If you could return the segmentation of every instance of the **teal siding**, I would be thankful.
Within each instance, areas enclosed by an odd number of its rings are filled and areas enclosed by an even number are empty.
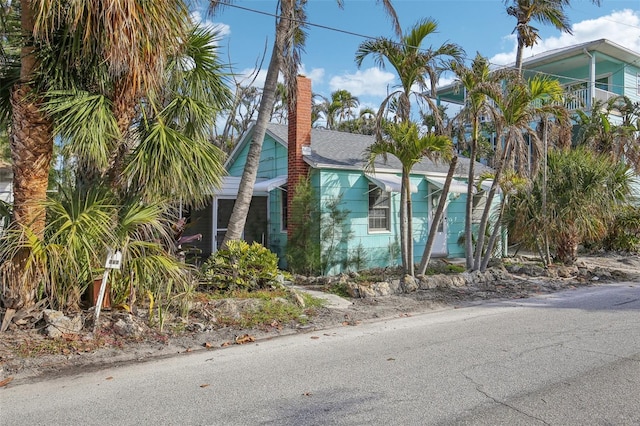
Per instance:
[[[462,194],[456,198],[456,194],[450,194],[449,197],[450,201],[447,213],[447,230],[448,236],[447,240],[448,252],[448,257],[453,258],[464,258],[465,256],[463,236],[464,238],[466,200],[468,195]]]
[[[260,158],[260,163],[257,178],[273,178],[280,175],[287,174],[287,149],[268,135],[266,135],[264,140]],[[236,158],[234,162],[228,166],[228,171],[229,175],[238,177],[242,175],[249,149],[250,144],[248,142],[239,153],[236,154]]]
[[[397,266],[401,264],[399,223],[400,193],[391,193],[390,230],[370,232],[368,228],[368,194],[369,180],[359,171],[323,170],[317,172],[316,190],[321,194],[320,201],[326,227],[329,202],[340,197],[339,209],[349,211],[344,230],[336,230],[334,236],[338,242],[343,232],[350,233],[349,239],[334,244],[334,259],[353,259],[359,255],[364,257],[361,268]],[[429,200],[428,195],[429,185],[423,176],[411,176],[411,182],[418,187],[418,193],[412,193],[414,257],[416,263],[420,262],[429,233]],[[465,195],[457,197],[451,193],[447,216],[447,244],[450,257],[464,257],[464,247],[457,242],[464,231]],[[343,265],[337,265],[327,272],[333,274],[343,272]],[[325,240],[323,249],[325,253],[330,249],[330,244]],[[347,269],[353,270],[358,267],[352,263]]]
[[[329,211],[328,206],[334,199],[340,198],[339,210],[349,210],[343,229],[333,229],[334,244],[324,241],[323,253],[333,252],[332,256],[337,264],[326,273],[334,274],[349,270],[394,266],[401,265],[401,256],[399,248],[399,227],[400,193],[391,193],[390,224],[390,231],[369,231],[368,222],[368,195],[369,181],[360,170],[346,170],[312,169],[310,177],[322,214],[322,223],[327,224]],[[429,218],[430,209],[428,193],[430,186],[422,175],[411,176],[411,183],[419,188],[417,193],[412,193],[413,211],[413,222],[414,262],[420,262],[430,227]],[[280,189],[274,189],[268,196],[268,247],[280,258],[280,267],[286,267],[285,259],[287,239],[286,230],[282,229],[282,207],[285,193]],[[466,195],[449,194],[450,201],[447,212],[447,248],[449,257],[464,257],[464,246],[459,241],[464,232],[464,216]],[[268,179],[287,174],[287,151],[285,147],[267,135],[262,150],[258,178]],[[230,176],[241,176],[248,151],[247,146],[237,154],[234,162],[228,166]],[[356,259],[360,257],[360,262],[350,262]]]
[[[268,234],[267,245],[281,260],[281,267],[287,266],[284,262],[286,243],[286,230],[283,230],[282,215],[283,191],[277,187],[268,194],[268,217],[267,228]],[[287,174],[287,151],[285,147],[267,134],[263,143],[257,177],[259,179],[268,179]],[[235,154],[235,159],[233,163],[228,165],[228,172],[230,176],[238,177],[242,175],[249,149],[249,142],[240,151]]]
[[[630,99],[635,102],[640,102],[640,86],[639,88],[640,83],[639,79],[640,71],[640,67],[628,65],[625,65],[624,80],[620,83],[625,89],[625,95]]]

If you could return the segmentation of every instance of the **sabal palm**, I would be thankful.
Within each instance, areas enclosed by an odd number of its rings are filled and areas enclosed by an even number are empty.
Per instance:
[[[381,155],[386,162],[388,154],[396,157],[402,165],[400,212],[400,228],[403,270],[408,274],[414,275],[413,238],[412,225],[412,209],[410,175],[413,166],[425,158],[435,161],[439,159],[450,160],[452,153],[452,143],[450,139],[444,136],[438,136],[432,135],[420,136],[417,124],[411,122],[404,122],[400,123],[390,123],[385,126],[382,132],[382,136],[364,151],[368,169],[375,171],[375,161]]]
[[[549,175],[546,185],[549,200],[547,217],[552,219],[546,221],[540,209],[542,189],[545,184],[541,173],[537,176],[530,191],[519,193],[513,196],[509,206],[508,222],[515,235],[526,237],[521,240],[530,248],[538,248],[540,242],[533,237],[541,234],[544,228],[548,226],[552,245],[556,250],[557,259],[565,263],[574,262],[578,244],[588,239],[597,239],[603,237],[611,220],[620,207],[624,205],[629,192],[631,180],[627,167],[622,163],[612,160],[608,154],[595,153],[584,146],[572,149],[550,151],[548,159]]]
[[[516,18],[517,22],[514,31],[517,35],[517,41],[516,68],[521,74],[522,66],[522,57],[524,48],[534,46],[539,38],[539,29],[531,25],[532,20],[545,24],[551,24],[559,30],[567,33],[572,34],[569,20],[565,13],[565,7],[570,6],[570,0],[504,0],[505,5],[507,5],[507,14]],[[592,0],[592,3],[600,5],[600,0]]]
[[[437,31],[437,22],[431,19],[424,19],[419,21],[405,33],[401,35],[397,41],[386,37],[382,37],[362,42],[357,50],[355,60],[359,68],[366,57],[373,56],[376,65],[384,69],[386,62],[394,69],[400,81],[399,89],[391,93],[383,100],[378,114],[379,118],[383,117],[391,101],[396,98],[398,102],[396,113],[400,121],[409,121],[411,117],[411,96],[415,97],[418,101],[427,103],[433,111],[437,111],[437,106],[433,99],[438,78],[441,72],[447,68],[450,60],[461,61],[464,52],[457,44],[446,43],[436,48],[423,48],[423,44],[428,37]],[[430,92],[426,94],[427,82],[430,82]],[[443,126],[440,119],[437,126]]]
[[[36,238],[43,238],[45,226],[44,205],[53,148],[53,119],[42,110],[46,92],[52,88],[70,88],[61,84],[74,80],[64,67],[78,66],[75,76],[87,80],[94,78],[96,69],[105,79],[93,79],[97,91],[105,84],[113,85],[114,101],[110,106],[115,114],[119,146],[125,147],[131,119],[135,114],[136,102],[144,91],[160,87],[158,73],[163,72],[167,56],[174,53],[184,35],[189,13],[185,2],[178,0],[151,2],[131,1],[128,7],[118,8],[108,1],[71,2],[56,0],[37,2],[21,0],[22,34],[30,36],[25,38],[20,57],[20,78],[13,86],[11,92],[11,112],[2,114],[11,116],[12,142],[12,154],[14,170],[14,219],[17,225],[30,226]],[[15,259],[10,286],[3,295],[5,306],[17,308],[33,303],[34,286],[38,283],[17,276],[24,270],[26,254],[23,250]],[[59,42],[64,42],[57,61],[45,62],[40,54],[45,56],[55,52]],[[115,155],[108,160],[114,164],[123,157]]]
[[[103,177],[117,173],[119,185],[118,191],[122,197],[139,196],[146,200],[169,195],[189,205],[201,206],[213,187],[218,185],[223,174],[223,153],[208,141],[209,130],[214,124],[216,113],[229,102],[230,94],[224,80],[215,45],[217,38],[216,34],[202,28],[194,27],[180,44],[180,50],[167,57],[163,76],[165,84],[138,100],[137,114],[131,118],[124,146],[121,142],[117,113],[112,106],[116,102],[111,91],[92,93],[85,89],[49,91],[47,110],[56,122],[56,132],[61,135],[65,148],[65,154],[73,158],[80,166],[79,175],[94,169]],[[122,156],[115,164],[111,160],[117,155]]]
[[[121,271],[115,271],[114,292],[120,303],[132,289],[142,295],[150,291],[156,296],[172,284],[186,285],[189,279],[184,267],[171,254],[173,239],[168,226],[172,217],[167,200],[157,200],[151,203],[144,203],[139,199],[133,198],[122,204],[100,188],[87,192],[76,189],[72,192],[62,191],[44,204],[49,218],[43,239],[37,238],[29,227],[10,229],[2,238],[0,248],[0,258],[11,258],[21,250],[27,252],[26,275],[42,284],[43,296],[54,309],[77,309],[81,294],[97,274],[104,268],[105,247],[117,247],[123,253],[123,265]],[[5,262],[2,267],[10,267],[10,263]]]
[[[237,196],[224,239],[223,246],[228,241],[241,239],[253,194],[253,190],[259,165],[260,156],[268,122],[275,100],[278,76],[281,71],[284,75],[288,93],[292,96],[296,93],[295,78],[300,62],[301,48],[304,44],[305,35],[303,30],[306,22],[305,8],[308,0],[280,0],[277,7],[278,17],[276,22],[274,43],[262,93],[262,97],[250,145]],[[390,0],[377,0],[376,4],[382,2],[385,10],[391,17],[397,32],[399,32],[396,15]],[[215,11],[224,7],[229,2],[217,0],[210,0],[211,9]],[[337,0],[337,4],[341,7],[344,0]]]

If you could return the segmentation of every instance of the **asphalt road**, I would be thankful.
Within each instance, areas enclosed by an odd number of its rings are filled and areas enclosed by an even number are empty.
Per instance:
[[[167,359],[26,384],[11,385],[0,390],[0,425],[178,425],[199,424],[222,425],[424,425],[428,424],[583,425],[640,425],[640,283],[623,283],[586,288],[517,301],[492,303],[375,323],[279,338],[255,344],[194,353]]]

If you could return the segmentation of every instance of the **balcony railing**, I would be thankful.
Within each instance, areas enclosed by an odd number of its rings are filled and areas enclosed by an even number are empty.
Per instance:
[[[566,108],[571,111],[574,111],[578,109],[585,109],[589,104],[589,100],[591,97],[589,88],[583,88],[575,90],[567,91],[565,103]],[[607,102],[610,99],[619,96],[618,94],[595,87],[595,92],[593,97],[595,101]]]

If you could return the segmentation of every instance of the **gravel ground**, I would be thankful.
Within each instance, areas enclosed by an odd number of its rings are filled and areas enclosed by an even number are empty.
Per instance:
[[[19,383],[42,380],[61,375],[78,373],[120,363],[136,363],[160,357],[177,356],[199,350],[219,350],[229,345],[244,344],[289,334],[314,332],[333,328],[357,326],[363,323],[414,315],[434,310],[458,308],[488,300],[521,298],[588,285],[605,285],[610,282],[640,281],[640,258],[636,255],[603,255],[582,257],[576,262],[582,273],[564,278],[532,275],[531,270],[524,270],[507,280],[453,288],[437,288],[404,294],[356,299],[350,298],[335,307],[316,308],[306,323],[276,323],[257,329],[217,328],[207,323],[197,311],[188,324],[175,322],[166,327],[174,331],[161,333],[146,326],[142,320],[133,322],[138,331],[125,337],[113,331],[113,326],[119,319],[132,317],[122,312],[105,311],[101,329],[95,334],[88,332],[62,338],[64,344],[45,337],[40,330],[28,330],[12,329],[0,335],[0,386],[12,386]],[[535,259],[519,258],[517,264],[535,264]],[[38,355],[49,346],[58,354]]]

